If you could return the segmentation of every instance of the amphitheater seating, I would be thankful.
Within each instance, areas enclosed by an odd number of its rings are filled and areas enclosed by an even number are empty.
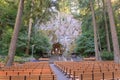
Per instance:
[[[56,75],[55,75],[50,67],[49,63],[47,62],[25,62],[27,63],[14,65],[10,67],[4,67],[0,69],[0,80],[56,80]]]
[[[69,77],[73,80],[77,80],[75,79],[82,80],[117,80],[117,79],[119,80],[120,78],[120,64],[117,64],[112,61],[103,61],[105,62],[101,61],[82,61],[80,62],[57,62],[53,63],[65,74],[69,76],[67,77]]]
[[[68,76],[68,78],[69,78],[73,80],[120,80],[120,64],[117,64],[112,61],[84,61],[78,62],[66,61],[67,62],[60,61],[56,62],[58,61],[54,62],[55,66],[59,68],[62,73]],[[57,80],[56,76],[52,70],[48,62],[47,61],[41,62],[27,62],[23,64],[14,64],[13,66],[9,67],[1,67],[0,70],[0,80]]]

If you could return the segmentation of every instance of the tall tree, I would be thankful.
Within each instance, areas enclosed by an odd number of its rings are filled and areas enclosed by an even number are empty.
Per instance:
[[[106,0],[107,2],[107,6],[109,18],[110,26],[112,38],[113,45],[114,55],[114,61],[118,63],[120,63],[119,58],[120,60],[120,55],[119,46],[117,33],[115,24],[113,12],[111,2],[111,0]]]
[[[98,47],[98,43],[97,32],[97,26],[95,17],[95,13],[93,5],[92,0],[90,0],[90,6],[92,14],[93,25],[94,29],[94,39],[95,51],[95,56],[97,60],[100,60],[100,55]]]
[[[9,48],[8,55],[7,59],[6,66],[11,66],[14,60],[15,53],[16,49],[16,46],[18,35],[19,32],[22,19],[22,16],[24,4],[24,0],[20,0],[19,4],[18,9],[16,20],[13,33],[11,40],[10,47]]]
[[[32,12],[33,8],[32,10],[33,6],[33,1],[35,0],[32,0],[31,5],[31,9],[29,22],[28,35],[28,39],[27,43],[26,54],[30,54],[29,53],[30,41],[31,33],[33,20],[32,17]]]
[[[53,15],[51,13],[53,12],[51,7],[56,4],[50,0],[28,0],[25,5],[25,14],[28,14],[26,15],[25,16],[25,22],[26,20],[28,27],[29,25],[28,30],[28,35],[27,39],[28,37],[26,49],[26,54],[28,54],[29,56],[30,45],[31,37],[30,39],[31,36],[32,26],[34,26],[34,25],[39,23],[40,24],[43,22],[45,22],[50,19],[50,17]]]
[[[107,45],[107,49],[110,53],[111,51],[110,41],[109,38],[110,40],[109,35],[108,26],[107,21],[106,8],[106,4],[105,6],[106,3],[105,2],[107,1],[103,0],[103,9],[104,19],[105,25],[106,37]]]

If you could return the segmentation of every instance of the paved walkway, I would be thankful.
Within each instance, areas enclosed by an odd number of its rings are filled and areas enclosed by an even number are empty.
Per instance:
[[[50,64],[50,65],[52,69],[56,75],[57,76],[57,80],[71,80],[68,78],[58,69],[57,68],[54,64]]]

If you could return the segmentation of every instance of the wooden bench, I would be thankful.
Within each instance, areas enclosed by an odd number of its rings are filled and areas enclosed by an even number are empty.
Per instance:
[[[89,57],[91,58],[83,58],[84,61],[95,61],[97,59],[93,57]]]
[[[5,67],[1,69],[0,70],[0,80],[56,80],[56,77],[51,68],[48,62],[28,62],[21,65],[18,65],[16,64],[10,67]]]
[[[60,61],[62,62],[55,62],[55,65],[60,69],[61,69],[62,72],[67,73],[67,75],[70,76],[68,77],[73,79],[71,80],[75,80],[77,79],[82,80],[80,79],[87,80],[110,80],[117,79],[119,80],[120,78],[120,66],[112,61],[103,61],[105,62],[101,61],[90,61],[74,62],[64,62]]]
[[[39,58],[40,61],[49,61],[49,58]]]

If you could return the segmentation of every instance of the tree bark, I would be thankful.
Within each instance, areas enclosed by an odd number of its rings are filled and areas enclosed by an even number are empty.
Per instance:
[[[18,9],[16,20],[13,33],[11,40],[10,47],[9,48],[8,55],[6,63],[6,66],[11,66],[13,64],[14,60],[15,53],[16,49],[16,46],[18,35],[19,32],[22,19],[22,16],[24,4],[24,0],[20,0],[19,4]]]
[[[95,14],[93,6],[92,0],[90,0],[90,6],[92,14],[92,18],[94,30],[94,40],[95,50],[95,54],[96,60],[100,60],[100,53],[98,48],[98,44],[97,31],[97,27],[95,18]]]
[[[111,2],[111,0],[106,0],[107,2],[107,6],[109,18],[110,26],[112,38],[113,47],[114,53],[114,60],[116,63],[120,63],[120,55],[119,46],[117,33],[114,19],[112,7]]]
[[[31,7],[32,5],[31,10],[31,12],[29,22],[28,35],[28,39],[27,43],[26,54],[29,55],[29,54],[30,50],[29,52],[30,44],[30,40],[32,27],[32,21],[33,23],[32,16],[32,12],[33,10],[32,9],[34,0],[32,0]]]
[[[26,54],[29,55],[30,42],[31,33],[32,25],[32,19],[30,17],[29,21],[29,25],[28,34],[28,39],[27,43]]]
[[[104,16],[105,26],[106,36],[107,48],[108,51],[111,52],[110,39],[109,41],[110,37],[109,39],[109,34],[107,21],[106,15],[107,17],[106,13],[106,9],[105,0],[103,0],[103,10]]]
[[[96,29],[98,41],[99,52],[103,51],[102,50],[100,37],[99,31],[99,27],[97,26],[96,25]],[[100,0],[97,0],[98,7],[101,8],[100,5],[100,3],[101,5]]]

